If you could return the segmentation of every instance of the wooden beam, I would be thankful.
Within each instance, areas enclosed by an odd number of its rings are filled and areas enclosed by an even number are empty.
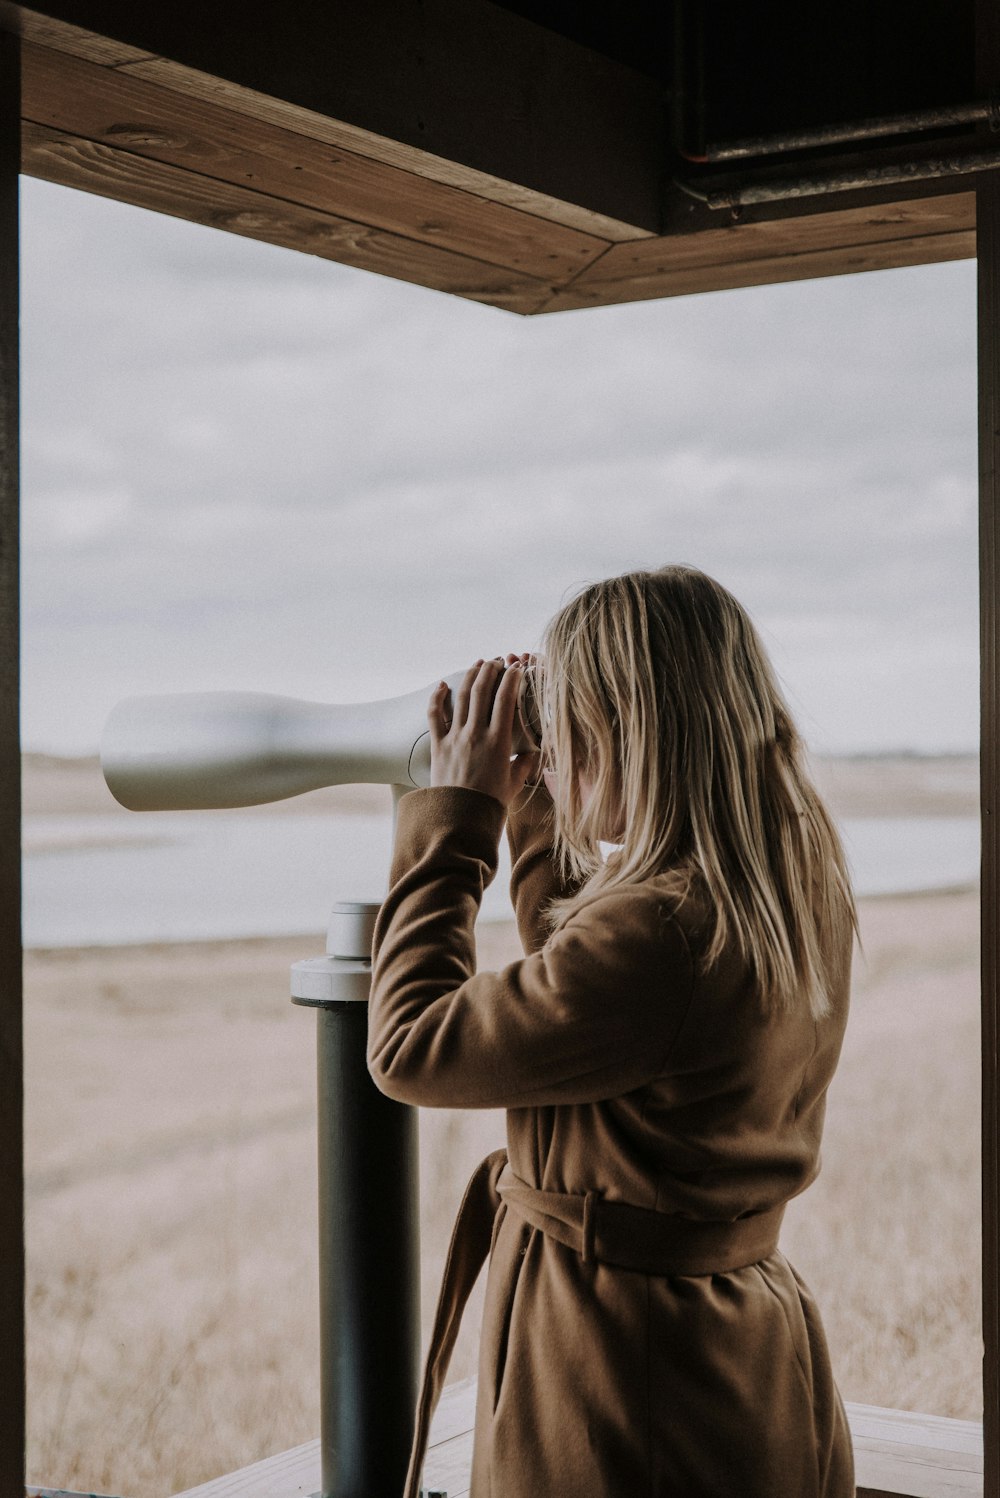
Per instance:
[[[542,278],[462,254],[447,246],[346,218],[263,191],[263,171],[252,187],[225,180],[206,146],[204,169],[195,171],[196,149],[186,148],[187,168],[158,159],[170,153],[166,135],[158,135],[146,116],[127,128],[107,130],[114,146],[28,122],[24,126],[22,168],[31,175],[370,270],[524,314],[562,310],[968,257],[974,253],[974,193],[965,193],[798,219],[758,223],[602,249],[580,273]],[[478,245],[482,253],[523,259],[540,272],[545,269],[544,240],[526,241],[519,251],[513,227],[501,250],[502,228],[492,246]],[[565,270],[573,255],[553,253],[553,269]],[[400,227],[403,209],[389,209]]]
[[[504,181],[330,116],[154,55],[127,40],[105,36],[0,0],[0,25],[17,26],[23,37],[24,170],[54,181],[523,313],[564,310],[966,257],[974,250],[974,191],[947,192],[939,182],[906,201],[886,202],[883,193],[859,203],[771,205],[774,210],[721,219],[690,203],[661,236],[610,220],[593,209],[540,193],[520,181]],[[94,3],[62,9],[111,24],[126,24],[114,3],[105,12]],[[615,176],[612,146],[607,142],[601,170]],[[496,129],[507,130],[507,111],[498,105]]]
[[[486,171],[473,171],[463,164],[373,134],[288,101],[243,88],[217,77],[158,58],[148,58],[121,69],[133,77],[146,79],[195,100],[226,105],[247,118],[276,125],[355,153],[362,158],[396,167],[422,179],[451,186],[491,201],[616,243],[649,237],[654,231],[584,205],[572,203],[517,181],[510,181]]]
[[[285,107],[279,123],[314,135],[309,119],[337,126],[337,145],[490,198],[492,184],[517,184],[517,206],[543,215],[588,230],[588,214],[604,221],[599,237],[614,224],[625,234],[658,232],[667,137],[665,91],[653,79],[484,0],[342,0],[335,6],[317,6],[313,0],[288,0],[279,7],[261,0],[205,7],[200,0],[178,0],[170,6],[136,5],[133,0],[48,0],[34,8],[2,0],[0,22],[34,34],[44,18],[46,45],[58,45],[58,26],[68,27],[66,49],[80,50],[94,36],[134,49],[129,71],[253,114],[253,100],[280,100]],[[302,111],[299,126],[291,122],[289,111]],[[559,203],[577,210],[563,218]]]
[[[1000,325],[1000,173],[991,173],[977,188],[979,427],[979,540],[981,733],[980,746],[981,823],[982,1145],[982,1218],[984,1449],[984,1498],[1000,1498],[1000,641]],[[988,93],[1000,86],[1000,12],[994,0],[976,0],[977,86]]]
[[[846,1407],[854,1444],[858,1498],[956,1498],[963,1494],[978,1498],[982,1493],[982,1430],[979,1423],[850,1403]]]
[[[184,168],[204,177],[253,190],[346,220],[517,272],[560,283],[577,275],[606,250],[607,241],[344,150],[270,123],[251,119],[216,104],[195,100],[125,72],[22,42],[22,116],[28,122],[138,156]]]
[[[0,1492],[16,1493],[23,1487],[25,1460],[23,1176],[23,1090],[20,889],[19,609],[18,178],[20,114],[19,105],[19,43],[15,37],[0,34]]]
[[[701,232],[615,245],[544,306],[550,311],[802,279],[972,257],[975,253],[975,193],[968,191],[886,205],[878,204],[806,216],[726,226]]]
[[[408,240],[246,188],[229,185],[190,171],[27,123],[22,130],[22,169],[32,175],[250,237],[515,311],[536,312],[552,292],[548,284],[442,249]]]
[[[1000,649],[997,642],[1000,629],[1000,177],[994,175],[978,192],[980,539],[981,746],[982,869],[981,874],[983,1267],[985,1498],[1000,1498],[1000,1199]]]

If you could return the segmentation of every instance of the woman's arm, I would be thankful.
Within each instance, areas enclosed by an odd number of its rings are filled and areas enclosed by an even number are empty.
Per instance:
[[[513,799],[508,810],[507,832],[512,864],[510,889],[523,949],[527,953],[536,952],[551,933],[546,913],[552,901],[569,896],[578,888],[578,883],[562,877],[554,856],[554,808],[548,789],[541,783],[528,785]]]
[[[508,831],[512,860],[511,894],[524,951],[530,953],[539,949],[548,935],[545,912],[552,899],[571,892],[572,886],[561,880],[553,858],[554,814],[551,797],[544,782],[531,786],[528,781],[539,776],[540,756],[537,752],[512,755],[512,730],[525,672],[531,656],[509,654],[503,667],[499,660],[477,662],[466,674],[452,704],[446,682],[437,687],[428,706],[433,787],[463,787],[484,792],[508,810]]]
[[[409,793],[400,802],[390,891],[377,924],[369,1024],[368,1064],[378,1088],[400,1101],[438,1107],[507,1107],[596,1101],[629,1092],[660,1074],[691,1000],[694,973],[684,938],[662,901],[650,890],[612,894],[581,911],[536,952],[498,973],[475,974],[474,926],[483,890],[494,876],[504,808],[495,798],[472,789],[443,786]]]

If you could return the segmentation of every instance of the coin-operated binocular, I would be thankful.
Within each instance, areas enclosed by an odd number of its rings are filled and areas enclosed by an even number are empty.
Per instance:
[[[295,963],[292,970],[292,1000],[317,1011],[318,1155],[319,1166],[321,1498],[341,1498],[402,1492],[408,1467],[418,1386],[420,1335],[416,1111],[380,1094],[367,1072],[366,1051],[372,934],[378,906],[347,901],[333,907],[325,956]],[[136,697],[118,704],[106,724],[100,756],[107,785],[119,803],[134,811],[224,809],[271,802],[335,784],[384,783],[398,792],[430,783],[430,741],[426,715],[433,686],[403,696],[366,703],[331,705],[263,694],[228,692]],[[537,675],[532,667],[524,673],[512,745],[514,753],[538,749],[541,739]],[[465,673],[446,678],[454,697]]]
[[[433,685],[400,697],[355,704],[326,704],[267,694],[226,692],[134,697],[119,703],[107,721],[100,750],[107,787],[123,806],[138,811],[234,808],[280,800],[329,785],[368,783],[418,787],[430,785],[430,749],[427,708]],[[521,687],[513,746],[515,753],[539,748],[541,736],[536,673],[529,667]],[[465,673],[445,677],[454,695]]]

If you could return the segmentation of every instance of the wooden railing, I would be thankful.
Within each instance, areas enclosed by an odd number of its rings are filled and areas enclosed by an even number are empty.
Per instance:
[[[858,1498],[983,1498],[983,1437],[980,1423],[848,1403],[846,1407],[854,1441]],[[434,1419],[425,1466],[425,1489],[446,1492],[449,1498],[468,1498],[471,1465],[476,1383],[475,1377],[446,1387]],[[320,1493],[320,1442],[316,1439],[181,1493],[176,1498],[302,1498]],[[86,1498],[57,1490],[28,1487],[25,1498]]]
[[[983,1495],[982,1426],[977,1423],[855,1404],[846,1405],[854,1440],[858,1498],[979,1498]],[[425,1488],[446,1492],[449,1498],[467,1498],[471,1466],[476,1382],[474,1378],[449,1386],[443,1393],[432,1427],[425,1469]],[[320,1444],[315,1440],[188,1490],[177,1498],[302,1498],[320,1491]]]

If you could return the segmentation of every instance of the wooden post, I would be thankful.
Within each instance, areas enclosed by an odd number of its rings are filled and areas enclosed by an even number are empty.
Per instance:
[[[0,1491],[13,1494],[24,1489],[24,1393],[23,1102],[20,913],[20,755],[18,719],[19,640],[18,617],[18,182],[20,146],[20,42],[13,35],[0,32]]]
[[[997,643],[1000,626],[1000,383],[1000,175],[994,173],[977,193],[979,378],[981,671],[982,956],[983,1142],[984,1441],[985,1445],[984,1498],[1000,1498],[1000,1192],[1000,1071],[998,1051],[1000,1028],[1000,745],[1000,654]]]
[[[977,191],[980,555],[981,775],[982,856],[981,867],[982,1094],[982,1155],[984,1470],[984,1498],[1000,1498],[1000,650],[997,645],[1000,628],[1000,171],[982,178]],[[976,0],[976,87],[988,96],[1000,85],[1000,12],[994,0]]]

